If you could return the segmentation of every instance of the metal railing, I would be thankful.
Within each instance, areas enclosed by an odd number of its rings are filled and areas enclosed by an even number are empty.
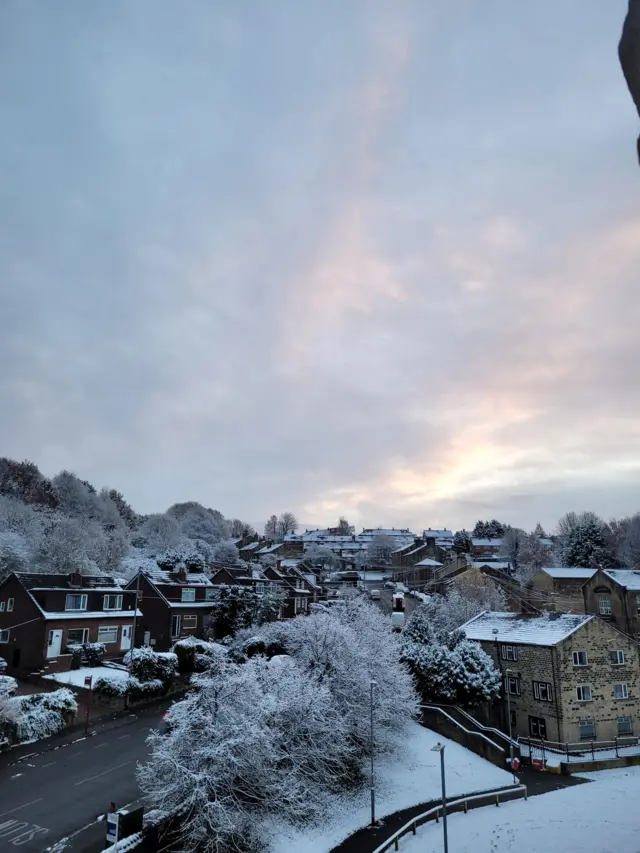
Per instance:
[[[478,808],[487,805],[499,806],[501,802],[507,802],[511,800],[523,798],[527,800],[527,788],[524,784],[484,792],[451,800],[447,800],[446,805],[447,815],[457,812],[467,813],[469,809]],[[399,850],[399,839],[410,832],[416,836],[417,827],[431,820],[438,822],[442,814],[442,805],[440,804],[413,818],[375,849],[374,853],[384,853],[393,846],[395,850]]]
[[[492,747],[503,753],[507,751],[501,746],[493,741],[483,733],[471,730],[462,725],[462,724],[447,712],[440,705],[421,705],[420,707],[427,710],[436,711],[444,716],[457,727],[464,732],[469,735],[482,739]]]
[[[518,741],[510,737],[505,733],[494,727],[487,726],[481,723],[467,712],[457,706],[450,706],[455,708],[458,712],[479,728],[485,731],[490,732],[499,738],[503,740],[509,745],[518,746]]]
[[[640,739],[636,736],[620,736],[612,740],[600,741],[593,739],[586,739],[579,742],[557,742],[531,738],[519,737],[518,740],[521,748],[527,748],[531,758],[540,758],[544,761],[549,756],[557,757],[568,763],[577,762],[613,759],[623,756],[640,754]]]

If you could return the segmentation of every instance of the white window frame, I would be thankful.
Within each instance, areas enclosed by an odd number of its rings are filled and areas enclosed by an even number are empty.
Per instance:
[[[501,655],[502,659],[512,662],[518,662],[518,653],[517,646],[509,645],[501,645]]]
[[[552,684],[545,682],[533,681],[533,690],[534,698],[540,701],[547,702],[552,702],[553,700]]]
[[[585,667],[589,665],[588,660],[588,653],[585,651],[573,651],[572,655],[573,657],[573,667]],[[580,663],[580,657],[582,654],[584,657],[584,663]]]
[[[520,677],[506,674],[504,678],[504,693],[513,696],[521,696]]]
[[[180,614],[176,614],[171,616],[171,639],[179,638],[181,633],[182,627],[182,618]],[[174,632],[174,622],[177,626],[177,632]]]
[[[614,691],[614,698],[618,700],[623,700],[629,698],[629,694],[628,685],[625,681],[621,683],[617,683],[613,685]],[[619,691],[620,695],[617,695]]]
[[[14,597],[8,598],[7,603],[7,609],[6,607],[7,612],[12,612],[14,608],[14,598],[12,598]]]
[[[88,596],[86,593],[71,593],[66,595],[65,602],[65,612],[79,612],[87,610]],[[81,607],[69,607],[68,604],[70,598],[81,598]]]
[[[596,726],[595,719],[591,718],[587,719],[579,719],[579,731],[581,740],[594,740],[596,736]],[[583,735],[583,730],[587,728],[588,726],[592,731],[592,733],[587,735]]]
[[[182,630],[190,630],[197,629],[197,615],[190,614],[182,616],[181,623]],[[192,624],[187,624],[187,620],[192,620]]]
[[[118,632],[119,626],[115,625],[111,626],[99,626],[97,636],[97,642],[105,644],[118,643]],[[115,632],[115,636],[114,639],[104,640],[106,639],[101,638],[101,632]]]
[[[5,612],[6,606],[6,602],[4,601],[0,601],[0,612]]]
[[[593,701],[593,697],[591,688],[591,684],[582,684],[576,686],[576,693],[578,701],[583,702],[589,702]]]
[[[183,588],[181,591],[181,601],[186,602],[195,602],[196,598],[196,592],[195,588]]]
[[[617,734],[620,736],[633,735],[633,718],[629,715],[625,715],[617,718]],[[621,721],[628,721],[629,727],[627,731],[620,732],[620,725]]]
[[[624,650],[612,650],[610,652],[611,664],[614,666],[620,666],[626,664],[626,658]]]
[[[67,637],[66,641],[68,646],[69,644],[74,645],[81,645],[88,642],[88,638],[89,632],[88,628],[72,628],[67,630]],[[69,631],[82,631],[83,639],[79,641],[77,640],[69,640]]]
[[[123,596],[122,594],[119,594],[105,594],[103,598],[103,610],[108,611],[112,610],[114,611],[118,611],[122,610]],[[110,606],[109,603],[110,599],[116,599],[116,606]]]
[[[10,633],[10,629],[0,629],[0,644],[7,643],[9,643]]]
[[[612,615],[612,599],[610,594],[606,593],[597,593],[598,613],[601,616],[608,616]]]

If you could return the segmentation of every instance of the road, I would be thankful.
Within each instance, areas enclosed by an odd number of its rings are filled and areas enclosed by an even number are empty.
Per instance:
[[[377,602],[384,612],[390,615],[392,612],[392,600],[393,590],[380,588],[381,599]],[[408,595],[405,595],[404,604],[405,602],[405,615],[407,620],[408,620],[416,607],[421,603],[420,600]]]
[[[158,728],[166,706],[157,706],[98,728],[93,736],[76,735],[75,741],[41,753],[37,753],[37,744],[33,745],[34,753],[16,761],[10,751],[0,757],[0,851],[20,850],[26,853],[43,853],[61,839],[74,836],[67,850],[80,851],[102,848],[100,841],[104,839],[104,823],[95,823],[106,811],[111,800],[119,809],[137,801],[140,796],[135,776],[137,762],[144,760],[148,753],[145,740],[150,728]]]

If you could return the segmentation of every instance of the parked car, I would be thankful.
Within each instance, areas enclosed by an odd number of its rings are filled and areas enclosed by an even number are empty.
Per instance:
[[[0,674],[5,674],[8,667],[7,661],[4,658],[0,657]]]
[[[405,625],[405,613],[402,611],[394,611],[391,615],[392,632],[401,632]]]
[[[378,589],[372,589],[369,594],[371,600],[380,600],[381,596],[380,590]]]
[[[18,687],[17,681],[12,677],[4,675],[0,675],[0,696],[12,696],[16,694]]]
[[[387,589],[395,589],[395,584],[391,581],[386,581],[384,584],[384,588]]]
[[[397,583],[396,582],[395,587],[396,592],[405,594],[409,592],[409,589],[402,583]]]

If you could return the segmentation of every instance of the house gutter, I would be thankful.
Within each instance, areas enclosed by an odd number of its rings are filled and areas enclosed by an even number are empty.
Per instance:
[[[555,663],[554,651],[556,651],[555,647],[550,647],[551,658],[554,689],[554,701],[556,712],[557,734],[559,743],[563,742],[560,735],[560,722],[559,695],[557,673]]]

